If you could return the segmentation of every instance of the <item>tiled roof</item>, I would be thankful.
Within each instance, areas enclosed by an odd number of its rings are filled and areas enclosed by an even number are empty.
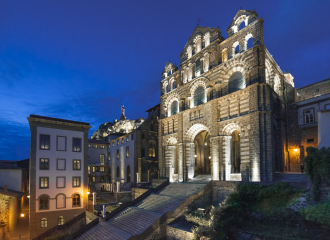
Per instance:
[[[16,167],[15,164],[9,164],[1,163],[0,161],[0,169],[21,169],[23,168]]]
[[[55,118],[43,116],[38,115],[30,114],[30,118],[36,118],[55,121],[65,122],[78,124],[85,125],[90,125],[89,123],[76,121],[69,120],[57,118]]]

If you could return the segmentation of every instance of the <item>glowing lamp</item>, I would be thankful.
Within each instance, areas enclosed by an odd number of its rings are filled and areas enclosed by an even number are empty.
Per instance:
[[[294,152],[297,152],[298,150],[299,149],[294,149]]]
[[[209,156],[209,159],[211,159],[211,156]]]
[[[91,192],[87,191],[87,195],[91,194],[89,193]]]
[[[205,143],[205,146],[207,146],[207,143]]]
[[[30,198],[30,195],[28,195],[27,198]]]
[[[22,217],[26,216],[22,213],[21,216]]]
[[[194,157],[197,158],[197,155],[195,153]]]

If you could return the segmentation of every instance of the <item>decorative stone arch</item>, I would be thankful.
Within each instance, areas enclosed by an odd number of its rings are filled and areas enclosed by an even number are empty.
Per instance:
[[[223,129],[221,133],[222,135],[229,136],[236,130],[239,130],[237,131],[241,132],[241,128],[242,129],[240,125],[236,123],[229,123],[231,124],[227,124]]]
[[[237,27],[237,31],[241,30],[239,28],[239,27],[242,22],[245,22],[245,28],[248,24],[248,17],[247,19],[246,15],[241,15],[241,16],[237,18],[235,22],[235,26]]]
[[[163,84],[163,90],[164,94],[168,93],[170,90],[169,88],[167,92],[168,81],[165,81]]]
[[[249,39],[250,39],[251,37],[253,42],[253,37],[252,33],[249,33],[245,36],[244,41],[244,51],[247,50],[247,44]]]
[[[173,81],[175,84],[175,80],[173,76],[169,81],[169,91],[171,91],[175,89],[174,87],[173,89]]]
[[[205,131],[209,132],[210,136],[211,134],[211,132],[209,128],[202,124],[196,124],[192,126],[191,126],[189,130],[186,132],[185,137],[185,141],[190,142],[194,142],[194,140],[197,134],[200,133],[200,132],[205,130]]]
[[[203,36],[205,43],[205,47],[207,47],[210,43],[210,38],[211,36],[210,31],[208,31],[204,34],[204,38]]]
[[[280,95],[281,81],[279,76],[278,75],[277,73],[274,77],[274,91],[279,95]]]
[[[41,194],[38,198],[39,210],[49,210],[50,208],[50,196],[47,194]],[[42,197],[47,198],[48,202],[48,206],[41,208],[41,199]]]
[[[55,198],[56,200],[56,209],[66,208],[66,195],[64,193],[61,193],[57,194]],[[62,199],[61,197],[62,195]]]
[[[169,138],[168,138],[166,142],[166,146],[172,146],[176,145],[178,141],[177,140],[175,137],[171,137]]]
[[[235,54],[235,50],[238,45],[239,47],[239,41],[237,41],[233,43],[231,52],[231,56],[234,57],[237,55],[239,55],[237,54],[239,53]],[[239,51],[240,53],[240,48]]]
[[[248,77],[249,79],[248,72],[247,67],[248,67],[244,61],[240,61],[240,59],[236,60],[238,61],[233,61],[233,62],[227,65],[226,69],[224,69],[223,74],[220,74],[224,77],[222,79],[224,83],[229,83],[229,80],[233,73],[234,74],[236,72],[241,72],[243,77],[243,87],[244,89],[247,85],[248,87]]]
[[[81,193],[77,192],[76,192],[71,195],[72,203],[72,207],[78,207],[82,206],[82,197]],[[75,195],[79,195],[79,201],[75,199],[74,198]],[[78,204],[79,203],[79,205],[74,205],[77,204]]]
[[[171,110],[171,104],[175,101],[177,101],[178,102],[178,106],[179,106],[179,100],[180,98],[178,94],[176,93],[172,93],[174,94],[169,95],[165,101],[164,106],[165,111],[167,111],[168,116],[171,116],[170,112]]]
[[[201,86],[203,87],[205,92],[204,96],[205,100],[204,98],[204,103],[208,102],[207,101],[207,96],[209,88],[208,90],[207,85],[208,84],[206,84],[204,79],[208,79],[206,78],[199,78],[199,79],[193,82],[190,88],[190,91],[192,100],[190,102],[190,107],[193,108],[194,106],[194,94],[197,88]]]

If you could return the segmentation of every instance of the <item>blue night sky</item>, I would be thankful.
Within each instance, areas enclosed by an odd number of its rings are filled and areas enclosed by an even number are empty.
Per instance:
[[[279,1],[208,1],[179,0],[173,1],[138,0],[127,1],[100,0],[96,1],[88,0],[53,1],[47,0],[0,0],[0,159],[20,160],[29,157],[30,133],[27,116],[34,114],[87,122],[91,123],[90,136],[100,124],[117,119],[121,116],[120,106],[125,105],[127,119],[134,119],[146,116],[145,110],[159,103],[161,74],[167,61],[180,64],[179,55],[196,26],[197,20],[202,19],[199,26],[212,27],[219,27],[223,36],[227,38],[226,30],[239,8],[250,10],[256,9],[258,15],[264,19],[264,36],[265,45],[283,70],[293,74],[296,87],[300,87],[311,83],[329,78],[330,54],[330,19],[329,15],[330,1],[283,0]]]

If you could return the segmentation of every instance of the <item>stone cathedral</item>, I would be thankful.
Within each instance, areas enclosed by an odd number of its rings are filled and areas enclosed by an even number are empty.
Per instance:
[[[159,121],[159,159],[160,177],[169,178],[170,182],[177,182],[187,181],[200,174],[209,174],[213,180],[240,181],[256,181],[271,182],[274,178],[275,171],[289,171],[289,165],[290,154],[288,136],[288,108],[294,88],[293,78],[291,74],[282,71],[264,45],[263,28],[263,19],[258,17],[256,11],[239,10],[227,29],[228,39],[224,38],[218,28],[201,27],[197,26],[193,32],[180,55],[181,60],[180,69],[168,61],[162,74],[160,105],[161,117]]]

